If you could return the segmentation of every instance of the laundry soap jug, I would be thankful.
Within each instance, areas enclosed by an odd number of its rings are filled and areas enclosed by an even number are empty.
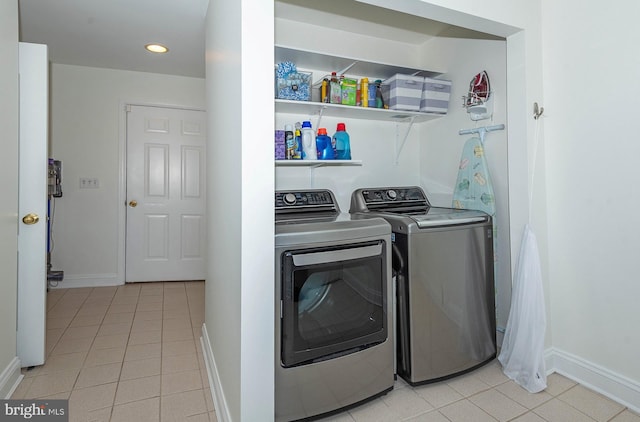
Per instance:
[[[349,135],[346,131],[345,123],[338,123],[336,132],[333,136],[332,141],[335,147],[335,158],[341,160],[351,160],[350,139]]]
[[[326,128],[318,128],[318,133],[316,139],[316,143],[317,153],[318,159],[323,160],[331,160],[335,159],[335,153],[332,144],[332,140],[327,134]]]
[[[302,146],[303,160],[317,160],[317,154],[315,134],[312,128],[310,121],[303,121],[301,133],[302,141]]]

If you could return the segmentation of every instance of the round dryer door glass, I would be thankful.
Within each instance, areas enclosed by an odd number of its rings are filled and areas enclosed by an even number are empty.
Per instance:
[[[298,314],[312,313],[325,301],[332,286],[330,282],[331,275],[328,273],[312,273],[310,277],[305,282],[300,290],[298,298]]]

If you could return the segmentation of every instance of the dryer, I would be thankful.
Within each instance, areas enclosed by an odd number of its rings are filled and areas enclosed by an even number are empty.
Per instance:
[[[383,218],[358,219],[341,212],[332,192],[328,190],[307,190],[303,191],[276,191],[275,196],[275,348],[275,421],[287,421],[310,418],[356,405],[391,390],[394,384],[393,333],[391,297],[391,227]]]
[[[492,226],[491,216],[480,211],[435,207],[431,206],[425,193],[419,186],[358,189],[352,193],[350,212],[358,218],[383,218],[391,224],[393,244],[393,268],[396,275],[397,305],[397,373],[410,384],[414,385],[442,380],[470,371],[494,359],[496,355],[496,336]]]

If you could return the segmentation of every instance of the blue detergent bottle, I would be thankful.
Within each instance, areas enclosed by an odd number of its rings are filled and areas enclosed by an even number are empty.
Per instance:
[[[331,160],[335,159],[335,153],[332,144],[332,140],[327,134],[326,128],[318,128],[316,140],[317,158],[320,160]]]
[[[349,135],[346,131],[345,123],[338,123],[336,132],[333,136],[332,141],[336,152],[335,154],[335,158],[341,160],[351,160],[350,139]]]

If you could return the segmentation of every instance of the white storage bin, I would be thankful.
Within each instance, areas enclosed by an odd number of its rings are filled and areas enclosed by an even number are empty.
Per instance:
[[[400,74],[396,74],[383,82],[381,87],[384,101],[390,109],[396,110],[419,111],[422,94],[424,77]]]
[[[451,81],[435,79],[425,77],[423,86],[422,95],[420,103],[420,112],[426,112],[447,114],[451,91]]]

